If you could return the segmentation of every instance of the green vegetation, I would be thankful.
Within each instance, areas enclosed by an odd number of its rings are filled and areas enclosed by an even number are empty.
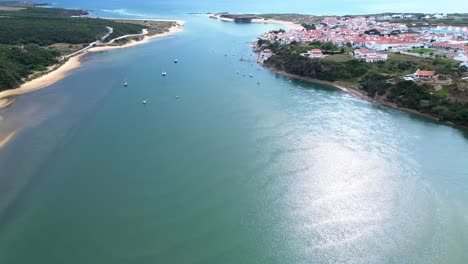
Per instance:
[[[57,57],[59,56],[59,52],[55,50],[43,48],[35,44],[28,44],[23,47],[19,47],[6,45],[0,45],[0,90],[4,90],[10,88],[19,86],[22,79],[25,78],[33,72],[38,71],[43,71],[47,69],[47,67],[57,62]]]
[[[309,45],[295,44],[284,46],[278,46],[275,42],[267,46],[272,49],[276,54],[266,61],[266,64],[275,68],[294,74],[301,76],[329,81],[346,80],[351,80],[364,75],[369,69],[369,65],[353,59],[342,62],[341,61],[312,59],[305,57],[299,55],[315,48],[320,48],[323,53],[334,53],[335,51],[340,52],[340,49],[332,43],[328,42],[323,43],[319,42],[314,42]],[[342,55],[339,59],[343,59]]]
[[[316,28],[315,24],[304,23],[300,24],[307,30],[316,30]]]
[[[56,8],[44,8],[36,7],[43,4],[16,2],[0,2],[0,91],[17,87],[32,74],[36,75],[47,71],[48,67],[58,62],[60,56],[66,55],[81,49],[90,43],[100,39],[108,32],[107,27],[113,27],[113,32],[107,39],[111,39],[124,35],[141,33],[143,28],[149,28],[149,34],[156,34],[164,32],[174,25],[174,22],[144,21],[140,22],[118,21],[84,17],[75,17],[89,14],[85,11]]]
[[[458,67],[459,63],[443,58],[437,58],[431,59],[399,54],[389,54],[389,58],[386,62],[368,63],[357,60],[348,55],[331,53],[324,59],[312,59],[299,55],[313,48],[319,48],[323,51],[329,50],[334,51],[341,49],[330,43],[321,43],[280,45],[276,42],[262,43],[264,47],[270,48],[276,53],[265,62],[267,66],[300,76],[333,82],[340,81],[360,88],[370,97],[380,101],[392,103],[398,106],[416,110],[436,117],[443,121],[450,121],[457,124],[468,126],[468,83],[460,80],[464,73],[463,69]],[[404,81],[399,77],[413,73],[418,69],[425,70],[435,70],[440,76],[439,83],[446,83],[442,87],[433,80],[419,81]]]
[[[422,48],[418,49],[413,49],[408,52],[419,54],[433,54],[438,51],[437,50],[425,48]]]
[[[392,20],[388,22],[395,23],[401,23],[405,24],[409,27],[425,27],[429,25],[435,26],[438,25],[460,26],[468,26],[468,17],[461,17],[463,18],[449,19],[438,19],[410,20],[406,19],[402,20]]]
[[[50,45],[54,43],[68,43],[72,44],[89,43],[101,38],[107,31],[106,26],[114,27],[114,32],[109,38],[115,37],[126,34],[134,34],[141,33],[143,26],[132,24],[119,23],[111,20],[88,18],[49,17],[5,17],[0,19],[0,32],[5,33],[0,35],[0,44],[8,44],[17,45],[33,43],[43,46]]]
[[[363,90],[367,91],[370,96],[375,98],[376,93],[383,101],[394,103],[398,106],[416,110],[422,113],[428,114],[437,117],[442,121],[449,121],[461,125],[468,126],[468,89],[462,89],[457,85],[446,86],[441,90],[434,93],[434,89],[429,84],[419,84],[412,81],[399,81],[393,84],[386,81],[386,77],[377,73],[369,73],[362,81],[361,85]]]
[[[265,19],[279,20],[292,22],[300,24],[314,24],[318,22],[318,17],[316,16],[311,15],[295,14],[261,14],[256,16]]]
[[[49,46],[47,47],[50,49],[58,51],[62,56],[70,54],[75,52],[87,46],[87,44],[78,44],[60,43],[56,43]]]

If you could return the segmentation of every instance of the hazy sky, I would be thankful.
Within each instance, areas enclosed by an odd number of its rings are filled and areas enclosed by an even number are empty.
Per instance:
[[[451,12],[468,13],[468,0],[400,0],[387,1],[377,0],[364,0],[358,1],[344,0],[343,4],[345,3],[350,5],[355,4],[362,7],[362,9],[373,10],[377,12],[395,11],[396,12],[404,12],[407,10],[414,12]]]
[[[361,13],[386,12],[419,12],[423,13],[428,12],[443,12],[452,13],[456,12],[461,13],[468,13],[468,0],[386,0],[331,0],[321,1],[311,0],[307,1],[301,0],[291,0],[287,1],[281,0],[269,0],[271,6],[276,6],[275,10],[280,6],[289,9],[293,8],[297,12],[303,10],[307,13],[331,13],[344,14],[348,13],[352,14]]]

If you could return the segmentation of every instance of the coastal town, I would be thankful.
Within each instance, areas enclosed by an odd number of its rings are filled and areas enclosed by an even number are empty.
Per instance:
[[[427,15],[417,18],[410,15],[391,15],[327,17],[314,17],[315,21],[299,24],[304,28],[288,30],[279,29],[266,32],[260,36],[254,46],[259,55],[257,62],[274,71],[290,77],[331,85],[349,91],[366,99],[392,107],[422,114],[437,120],[466,126],[468,119],[467,103],[468,99],[468,28],[462,19],[448,19],[442,14],[429,16],[430,22],[426,22]]]
[[[326,17],[311,25],[307,25],[309,30],[274,31],[263,34],[260,39],[271,41],[277,41],[282,44],[321,42],[331,42],[339,47],[347,45],[356,48],[352,55],[356,58],[370,63],[388,60],[388,53],[399,53],[421,57],[442,57],[461,62],[460,66],[468,66],[468,26],[457,26],[443,25],[431,26],[427,23],[421,27],[410,27],[406,24],[391,21],[396,18],[413,18],[413,16],[401,14],[390,16]],[[312,58],[321,58],[325,56],[320,50],[312,49],[306,55]],[[266,50],[264,58],[268,58],[270,51]],[[433,15],[437,17],[444,17],[444,15]]]

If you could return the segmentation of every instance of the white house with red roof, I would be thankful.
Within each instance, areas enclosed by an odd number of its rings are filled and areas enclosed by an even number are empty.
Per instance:
[[[322,58],[323,56],[323,54],[321,50],[319,49],[314,49],[310,50],[307,54],[309,54],[309,57],[314,58]]]
[[[435,75],[435,71],[422,70],[418,69],[414,74],[415,77],[418,78],[426,78],[424,79],[433,78]]]
[[[354,52],[354,56],[355,58],[360,60],[364,60],[369,63],[382,61],[386,61],[388,58],[388,53],[383,51],[379,51],[371,50],[364,48],[360,48],[362,49],[356,49]]]
[[[302,53],[301,56],[305,57],[314,58],[322,58],[326,56],[327,55],[324,55],[320,49],[313,49],[311,50],[306,53]]]
[[[410,48],[423,46],[424,45],[420,42],[414,39],[389,38],[383,38],[381,39],[371,43],[373,44],[371,48],[377,50],[388,50],[396,48],[397,49],[406,48]]]

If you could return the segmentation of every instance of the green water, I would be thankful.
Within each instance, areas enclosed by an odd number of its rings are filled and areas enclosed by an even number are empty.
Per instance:
[[[261,68],[254,62],[238,61],[241,57],[254,60],[247,42],[273,27],[269,25],[238,25],[191,16],[182,34],[132,48],[90,55],[82,66],[65,79],[46,89],[19,97],[13,106],[1,111],[3,131],[21,127],[20,134],[0,153],[1,191],[4,195],[14,187],[22,191],[3,214],[0,229],[0,264],[148,263],[468,263],[468,136],[466,132],[438,124],[428,120],[375,105],[335,89],[283,78]],[[159,75],[163,69],[169,73],[165,79]],[[124,79],[129,81],[129,87],[123,88]]]

